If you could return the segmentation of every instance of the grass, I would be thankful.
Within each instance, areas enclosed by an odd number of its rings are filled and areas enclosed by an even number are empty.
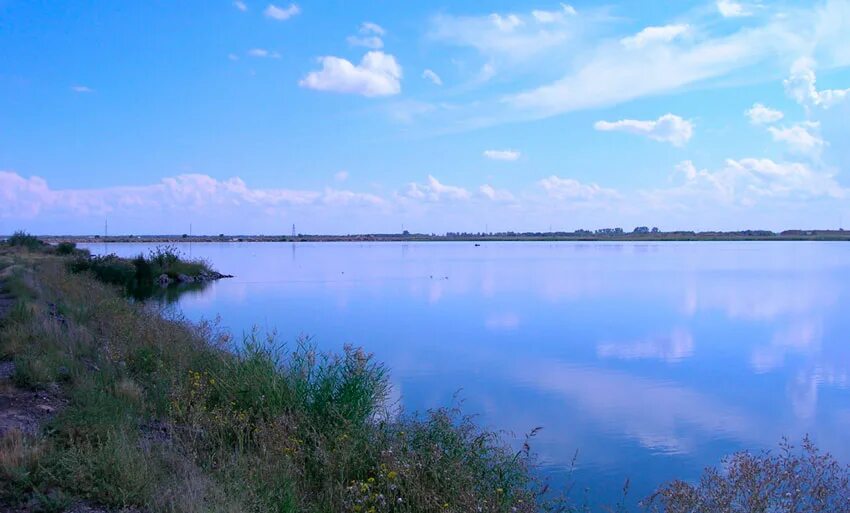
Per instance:
[[[321,354],[307,338],[288,345],[254,334],[237,344],[214,324],[193,324],[179,318],[167,318],[142,304],[127,301],[119,288],[96,279],[97,273],[70,273],[67,263],[77,257],[15,249],[0,254],[6,288],[18,296],[18,308],[0,327],[0,358],[15,360],[15,382],[23,388],[59,391],[68,404],[34,437],[12,431],[0,440],[0,507],[25,506],[35,511],[60,511],[80,499],[114,508],[139,507],[149,511],[212,512],[402,513],[584,511],[552,493],[535,476],[535,459],[528,442],[519,452],[508,447],[499,433],[484,430],[457,408],[438,409],[419,415],[405,414],[388,403],[388,370],[360,348],[347,347],[339,354]],[[837,511],[850,492],[849,471],[807,443],[799,455],[788,447],[779,455],[734,455],[721,471],[709,469],[699,483],[668,482],[643,506],[650,511],[672,513]],[[175,265],[145,258],[154,265]]]

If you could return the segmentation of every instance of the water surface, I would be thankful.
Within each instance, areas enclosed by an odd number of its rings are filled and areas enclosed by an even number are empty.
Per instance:
[[[362,346],[390,367],[395,394],[409,411],[450,405],[457,394],[484,425],[520,436],[538,426],[543,426],[534,446],[548,475],[556,482],[563,481],[578,450],[573,480],[598,500],[616,499],[626,477],[631,480],[632,496],[643,497],[662,481],[676,477],[690,480],[731,450],[773,448],[783,435],[797,439],[805,433],[842,460],[850,461],[850,287],[850,244],[796,242],[584,243],[427,243],[215,243],[178,245],[184,253],[210,260],[218,270],[237,276],[182,296],[177,304],[192,320],[220,316],[222,324],[237,334],[253,329],[275,330],[283,341],[310,334],[322,349],[339,350],[346,342]],[[147,251],[152,246],[137,244],[90,245],[91,250],[128,256]]]

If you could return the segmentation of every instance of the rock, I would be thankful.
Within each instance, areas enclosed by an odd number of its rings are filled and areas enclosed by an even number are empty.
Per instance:
[[[171,279],[169,278],[167,274],[161,274],[160,276],[156,278],[155,283],[161,286],[166,286],[170,284],[171,283]]]
[[[192,277],[185,274],[179,274],[177,278],[178,281],[182,283],[191,283],[195,282],[195,278]]]
[[[53,413],[55,410],[55,408],[49,405],[44,404],[36,406],[38,409],[46,413]]]

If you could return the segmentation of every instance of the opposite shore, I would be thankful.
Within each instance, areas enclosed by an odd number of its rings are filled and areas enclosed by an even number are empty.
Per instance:
[[[54,245],[62,242],[85,243],[126,243],[131,242],[160,244],[184,242],[445,242],[449,241],[462,242],[605,242],[722,241],[850,241],[850,230],[786,230],[779,232],[764,230],[720,231],[675,231],[665,232],[645,227],[639,227],[630,232],[617,228],[590,231],[582,230],[571,232],[494,232],[490,233],[450,232],[444,234],[404,233],[331,235],[311,234],[281,235],[242,235],[234,234],[202,235],[177,234],[151,235],[46,235],[39,238]]]

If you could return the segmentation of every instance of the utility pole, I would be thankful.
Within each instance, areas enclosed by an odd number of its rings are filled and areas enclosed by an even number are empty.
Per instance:
[[[294,223],[292,226],[292,237],[295,238],[296,236],[296,227]]]

